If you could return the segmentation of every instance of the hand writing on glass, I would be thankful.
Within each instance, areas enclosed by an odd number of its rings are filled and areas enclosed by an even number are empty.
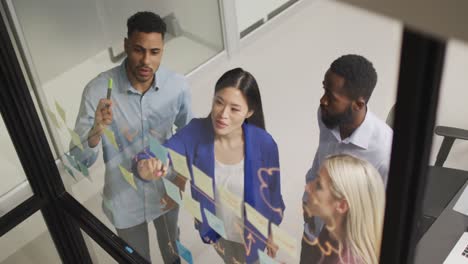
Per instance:
[[[139,161],[137,165],[137,170],[140,177],[145,180],[157,180],[162,178],[160,177],[164,177],[167,173],[168,164],[163,164],[159,159],[155,158],[152,158],[148,159],[144,159]]]

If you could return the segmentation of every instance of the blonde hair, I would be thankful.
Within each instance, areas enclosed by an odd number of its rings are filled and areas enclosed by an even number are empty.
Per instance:
[[[345,222],[345,231],[346,237],[344,242],[353,257],[360,262],[368,264],[378,263],[380,251],[382,230],[385,205],[385,189],[382,178],[375,168],[368,162],[349,155],[342,154],[328,157],[323,164],[331,179],[331,190],[334,196],[339,199],[345,199],[348,204],[348,211]]]

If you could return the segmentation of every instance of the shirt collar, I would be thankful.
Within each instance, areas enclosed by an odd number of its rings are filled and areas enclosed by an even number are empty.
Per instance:
[[[125,59],[122,63],[120,67],[121,75],[123,79],[122,92],[126,91],[129,92],[139,94],[141,94],[141,92],[135,89],[131,84],[128,78],[126,69],[127,59]],[[156,91],[160,90],[159,89],[159,87],[157,85],[158,75],[158,71],[156,71],[154,75],[156,75],[155,76],[149,90],[152,89]]]
[[[351,143],[355,145],[364,149],[367,149],[369,145],[371,136],[372,135],[373,125],[372,125],[374,117],[370,111],[368,106],[367,111],[364,120],[358,128],[347,138],[341,140],[341,137],[339,127],[334,128],[331,132],[338,141],[346,144]]]

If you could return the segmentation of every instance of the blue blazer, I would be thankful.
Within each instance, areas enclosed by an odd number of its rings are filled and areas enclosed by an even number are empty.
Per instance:
[[[282,220],[285,207],[281,193],[279,166],[279,158],[277,145],[271,136],[265,130],[244,122],[243,127],[245,147],[244,164],[244,201],[254,208],[271,222],[279,225]],[[215,159],[214,154],[214,133],[210,117],[201,119],[194,119],[166,142],[165,146],[185,156],[189,165],[194,165],[212,179],[213,188],[216,192],[216,184],[214,174]],[[205,195],[197,188],[192,187],[197,183],[193,182],[191,189],[193,199],[199,202],[203,221],[195,223],[203,243],[214,243],[221,237],[218,233],[209,226],[204,212],[204,208],[216,215],[215,201]],[[244,237],[247,263],[252,263],[258,259],[258,249],[264,250],[266,245],[266,238],[244,217]],[[193,179],[192,167],[188,166]],[[269,171],[270,167],[275,169]]]

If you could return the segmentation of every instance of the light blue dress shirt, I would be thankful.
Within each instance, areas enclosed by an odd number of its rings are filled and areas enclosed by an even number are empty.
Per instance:
[[[126,71],[126,60],[121,65],[100,74],[88,83],[83,92],[79,113],[75,126],[75,131],[80,137],[84,149],[72,148],[71,154],[88,167],[96,161],[101,145],[105,164],[105,176],[103,209],[106,215],[116,228],[122,229],[131,227],[142,223],[151,221],[165,213],[162,209],[160,201],[165,193],[165,189],[162,181],[155,181],[145,182],[134,176],[136,189],[125,179],[120,166],[131,173],[132,158],[145,147],[149,145],[149,138],[152,137],[162,143],[173,135],[173,127],[179,129],[186,125],[192,118],[190,89],[184,76],[160,67],[155,74],[155,80],[150,88],[144,94],[133,88],[128,79]],[[100,144],[93,148],[88,147],[87,136],[93,125],[95,113],[99,100],[106,97],[109,77],[113,79],[112,101],[113,121],[108,128],[114,135],[118,150],[107,135],[102,135]]]

